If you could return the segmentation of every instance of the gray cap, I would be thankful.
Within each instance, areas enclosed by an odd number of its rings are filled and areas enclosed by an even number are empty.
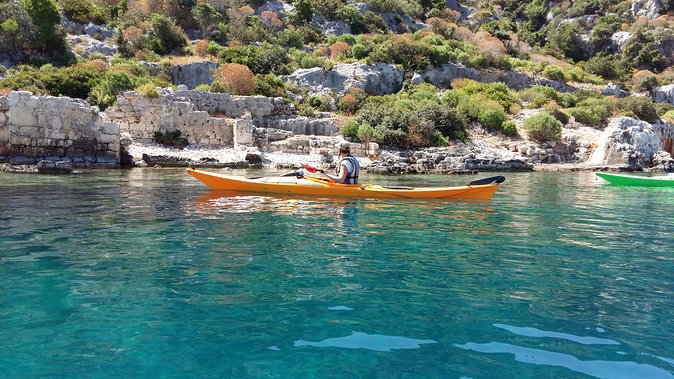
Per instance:
[[[336,145],[337,148],[342,151],[350,151],[350,145],[351,145],[349,141],[344,140],[339,142]]]

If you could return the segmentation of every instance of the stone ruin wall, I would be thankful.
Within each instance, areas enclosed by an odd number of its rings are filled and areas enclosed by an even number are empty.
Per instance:
[[[5,160],[12,164],[35,164],[41,160],[49,160],[53,161],[70,160],[76,168],[111,168],[119,166],[120,156],[120,136],[117,124],[108,120],[98,109],[82,100],[63,97],[34,96],[29,92],[19,91],[0,98],[0,154],[6,152]]]
[[[8,96],[0,96],[0,162],[8,161],[9,157],[9,152],[10,148],[9,141],[10,134],[9,127],[9,112]]]
[[[296,134],[329,135],[336,133],[338,129],[333,119],[310,119],[306,117],[297,116],[294,107],[285,104],[282,98],[271,98],[260,96],[235,96],[225,93],[212,93],[190,90],[176,91],[161,88],[159,97],[149,98],[132,91],[126,92],[118,96],[115,105],[106,111],[109,118],[119,124],[121,133],[129,133],[134,140],[147,143],[153,141],[155,132],[180,131],[190,144],[229,146],[240,144],[247,145],[253,142],[253,127],[282,129]]]

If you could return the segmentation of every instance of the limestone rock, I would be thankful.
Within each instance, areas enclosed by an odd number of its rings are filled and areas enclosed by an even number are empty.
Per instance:
[[[467,67],[459,63],[449,63],[438,67],[433,67],[422,73],[415,73],[411,81],[413,84],[430,83],[440,88],[449,88],[452,80],[460,78],[470,79],[484,83],[503,82],[510,88],[517,90],[522,90],[537,85],[545,86],[553,88],[560,92],[573,92],[577,89],[564,83],[544,78],[535,78],[520,72],[512,71],[503,71],[497,70],[481,71]]]
[[[632,37],[632,33],[625,31],[619,31],[614,33],[611,37],[611,41],[618,51],[622,51],[622,50],[627,43]]]
[[[626,165],[633,168],[650,166],[655,155],[663,149],[660,136],[661,133],[657,129],[662,126],[655,126],[646,122],[627,117],[620,117],[612,120],[604,131],[596,149],[593,153],[588,163],[592,165]]]
[[[671,84],[658,88],[655,94],[655,103],[661,103],[665,102],[674,104],[674,84]]]
[[[602,92],[602,95],[609,96],[614,96],[620,98],[629,96],[629,92],[624,90],[619,86],[610,82],[605,86],[605,87]]]
[[[641,17],[645,17],[649,19],[654,19],[660,16],[664,11],[664,6],[662,0],[632,0],[632,4],[630,10],[632,14],[635,18]]]
[[[402,71],[392,64],[380,63],[370,64],[372,65],[358,63],[336,64],[333,69],[327,72],[320,68],[301,69],[296,71],[290,75],[282,77],[286,81],[293,82],[302,87],[308,88],[310,93],[320,93],[326,89],[333,90],[338,93],[343,93],[348,89],[352,87],[360,88],[370,95],[382,95],[396,93],[402,88],[403,79],[403,75]]]
[[[37,168],[39,173],[46,174],[68,174],[72,173],[73,169],[73,165],[71,161],[54,161],[42,160],[37,163]]]
[[[67,44],[71,49],[79,55],[85,58],[88,58],[95,54],[101,54],[105,56],[111,56],[117,53],[117,47],[100,41],[85,34],[86,35],[71,35],[66,37]]]
[[[212,71],[219,66],[216,62],[208,61],[201,62],[193,62],[182,65],[178,65],[170,66],[171,83],[178,85],[184,85],[188,87],[188,89],[193,89],[202,84],[211,84],[213,81]]]

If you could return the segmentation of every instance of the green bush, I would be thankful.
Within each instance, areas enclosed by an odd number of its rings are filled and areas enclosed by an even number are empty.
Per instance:
[[[360,125],[356,120],[352,119],[353,120],[350,120],[348,124],[340,130],[340,132],[344,138],[357,138],[358,132]]]
[[[555,101],[559,100],[559,93],[554,89],[550,87],[542,86],[535,86],[528,89],[521,91],[519,94],[521,100],[528,103],[530,108],[539,108],[543,106],[551,101]]]
[[[450,139],[465,138],[465,119],[456,109],[450,108],[441,104],[437,96],[433,99],[420,100],[412,98],[409,93],[404,92],[397,95],[380,96],[370,97],[356,114],[356,121],[360,124],[366,123],[373,126],[381,135],[382,144],[407,147],[423,147],[442,142],[443,138],[438,138],[437,133],[441,133],[445,137]]]
[[[643,92],[647,92],[651,91],[657,87],[658,83],[656,75],[646,75],[636,80],[632,87],[632,91]]]
[[[21,5],[31,17],[35,26],[37,27],[37,43],[35,47],[49,55],[54,56],[58,55],[62,56],[66,53],[67,49],[65,41],[65,34],[60,25],[60,16],[57,5],[54,0],[22,0]]]
[[[105,10],[97,7],[88,0],[62,0],[61,4],[64,15],[69,19],[75,22],[82,23],[93,23],[101,25],[106,23],[108,19],[108,15],[106,14]]]
[[[661,116],[672,110],[674,110],[674,104],[670,103],[657,103],[656,102],[655,107],[657,114]]]
[[[619,112],[629,112],[635,115],[639,119],[648,122],[653,122],[659,118],[655,107],[653,103],[649,98],[642,96],[632,96],[624,98],[618,100],[617,104]]]
[[[367,123],[359,124],[356,135],[359,140],[363,142],[375,142],[380,143],[383,137],[380,131],[379,131]]]
[[[89,95],[88,101],[93,104],[98,105],[102,110],[114,104],[116,100],[117,95],[124,91],[133,89],[135,85],[131,76],[124,72],[114,71],[106,73],[105,77],[93,87]]]
[[[155,142],[162,145],[167,146],[182,148],[188,145],[188,142],[186,138],[182,137],[182,132],[179,130],[175,130],[171,131],[167,131],[163,133],[159,131],[155,132],[154,135]]]
[[[268,74],[261,74],[255,75],[255,94],[270,97],[282,97],[285,95],[284,84],[281,78],[272,73]]]
[[[159,97],[159,94],[156,86],[152,83],[146,83],[136,87],[135,91],[141,95],[150,98],[155,98]]]
[[[588,60],[585,66],[585,69],[588,73],[598,75],[605,79],[615,79],[617,76],[618,69],[616,65],[616,57],[609,55],[601,53],[601,54],[596,55]]]
[[[529,118],[524,121],[524,128],[529,136],[531,138],[540,142],[553,140],[554,141],[561,139],[562,124],[547,112],[542,112]]]
[[[202,91],[209,92],[210,90],[210,85],[205,83],[197,86],[194,90],[197,91]]]
[[[674,110],[670,110],[663,114],[661,118],[667,122],[670,123],[674,124]]]
[[[598,114],[594,113],[591,108],[583,107],[574,107],[572,108],[567,108],[566,111],[570,116],[573,116],[576,121],[582,124],[589,125],[598,125],[602,123],[602,118]]]
[[[219,57],[225,49],[225,48],[216,42],[212,41],[209,41],[206,49],[206,53],[210,55],[215,57]]]
[[[510,120],[506,120],[502,125],[502,127],[503,133],[509,136],[518,136],[518,132],[517,127],[515,122]]]
[[[189,44],[187,37],[181,27],[177,25],[173,19],[167,16],[155,14],[149,19],[152,25],[151,37],[149,43],[149,48],[158,54],[179,53],[183,53]]]
[[[547,65],[544,69],[542,73],[543,76],[549,79],[557,81],[564,82],[565,80],[565,74],[563,69],[557,66],[551,65]]]
[[[560,109],[559,105],[555,104],[557,103],[552,103],[552,104],[545,107],[545,111],[547,112],[564,125],[568,123],[570,118],[570,116],[565,112]]]
[[[228,48],[222,53],[221,63],[239,63],[247,66],[256,74],[267,74],[272,72],[276,74],[288,74],[286,65],[290,62],[288,52],[282,47],[265,43],[259,46],[249,45]]]

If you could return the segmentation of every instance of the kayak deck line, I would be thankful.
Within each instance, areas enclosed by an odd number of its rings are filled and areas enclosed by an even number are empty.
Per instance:
[[[503,177],[488,178],[481,180],[477,184],[453,187],[420,187],[398,186],[385,186],[373,184],[346,184],[336,183],[326,178],[289,176],[279,177],[264,177],[251,179],[247,178],[199,170],[190,168],[186,171],[211,189],[260,193],[305,195],[312,196],[335,196],[361,198],[404,198],[427,199],[438,198],[453,199],[491,199],[495,193],[499,183],[503,182]]]

